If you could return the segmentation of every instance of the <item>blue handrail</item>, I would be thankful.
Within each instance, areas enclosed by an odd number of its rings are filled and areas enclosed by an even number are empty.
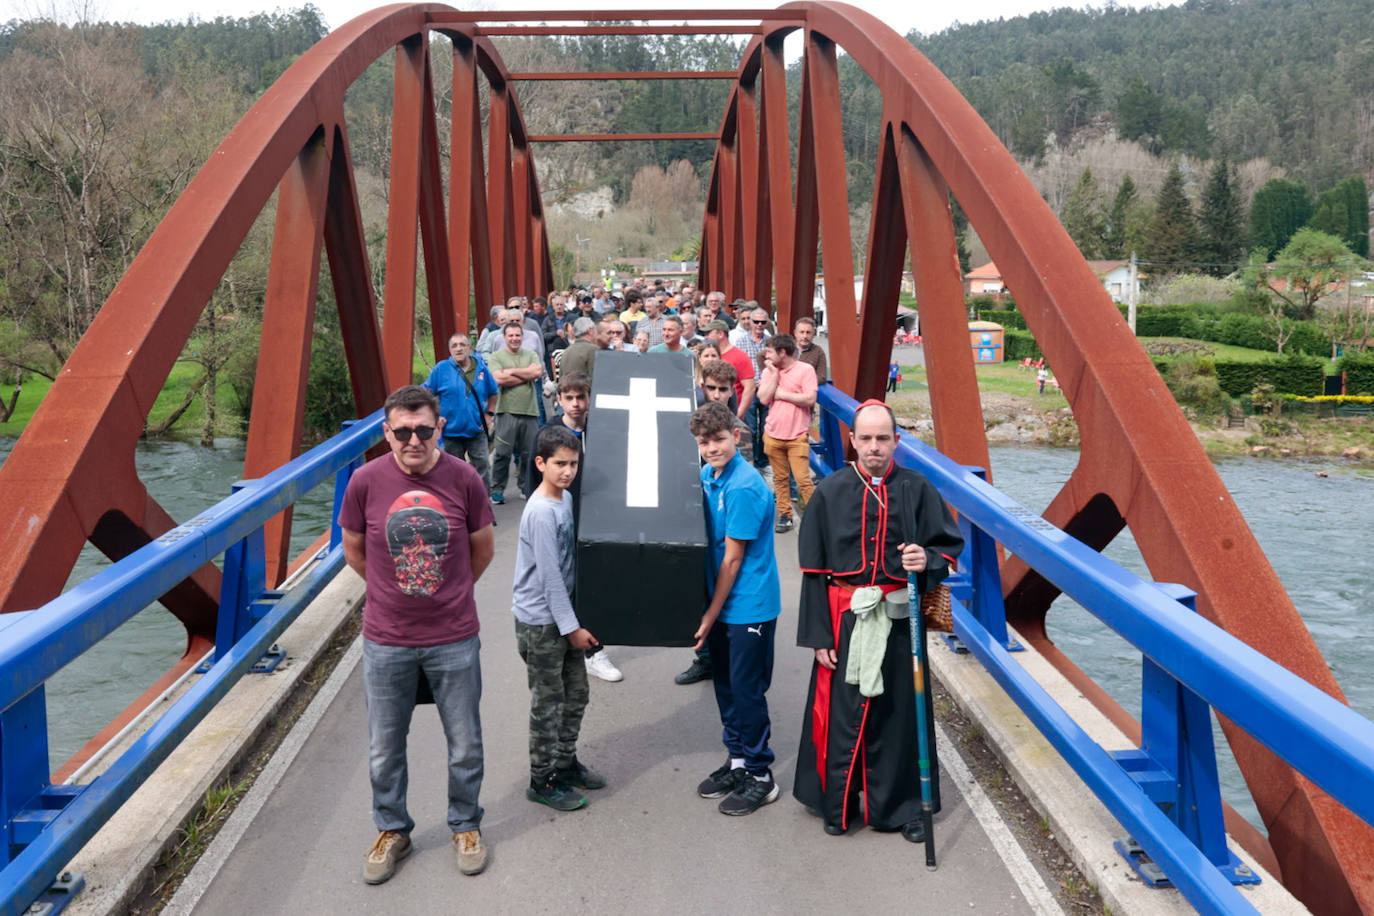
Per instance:
[[[381,410],[262,478],[243,482],[237,492],[35,611],[25,613],[0,632],[0,716],[29,716],[23,723],[33,733],[47,734],[41,691],[47,679],[211,559],[256,536],[260,550],[262,525],[332,476],[341,488],[366,451],[381,439]],[[231,646],[217,646],[217,662],[107,769],[89,784],[64,791],[53,811],[43,811],[45,794],[51,794],[44,758],[41,774],[6,764],[0,768],[0,797],[24,810],[5,810],[4,840],[23,848],[0,871],[0,916],[23,913],[68,862],[266,651],[343,566],[342,548],[336,541],[320,563],[294,587],[272,602],[257,621],[249,620]],[[254,594],[240,596],[245,605],[266,592],[260,582]],[[227,608],[222,601],[220,614],[243,612],[245,607]]]
[[[964,523],[1001,544],[1137,648],[1144,658],[1254,737],[1362,819],[1374,825],[1374,723],[1171,598],[1157,583],[1147,582],[1035,515],[981,479],[977,474],[910,436],[899,439],[896,461],[927,476]],[[1000,684],[1185,895],[1200,911],[1221,913],[1254,912],[1253,908],[1162,812],[1109,753],[1091,740],[1021,667],[975,615],[955,601],[955,631]],[[824,470],[834,470],[843,459],[837,422],[851,423],[858,402],[829,384],[819,390],[824,443],[815,451]]]

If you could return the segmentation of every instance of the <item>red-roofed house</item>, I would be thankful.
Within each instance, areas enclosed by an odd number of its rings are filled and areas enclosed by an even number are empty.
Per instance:
[[[1115,302],[1124,302],[1128,300],[1130,277],[1129,260],[1091,260],[1087,262]],[[1008,294],[1003,279],[994,262],[989,262],[964,274],[964,287],[967,296],[992,296],[999,299]],[[1136,279],[1136,297],[1139,302],[1139,273]]]

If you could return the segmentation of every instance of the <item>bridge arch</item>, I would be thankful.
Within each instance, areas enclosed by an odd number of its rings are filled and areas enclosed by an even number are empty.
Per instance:
[[[347,23],[299,59],[232,131],[168,214],[117,286],[0,472],[0,611],[29,609],[58,594],[84,542],[121,557],[175,524],[139,482],[132,458],[137,436],[198,315],[257,217],[276,193],[275,231],[244,476],[260,476],[298,453],[321,253],[328,257],[357,409],[372,412],[390,388],[409,379],[415,319],[417,260],[422,254],[438,358],[448,333],[467,326],[469,288],[480,305],[553,284],[548,242],[530,142],[510,75],[480,24],[551,16],[461,12],[436,3],[385,7]],[[890,308],[908,252],[921,306],[937,445],[958,461],[989,466],[948,201],[954,195],[1000,267],[1028,324],[1056,371],[1082,432],[1082,460],[1043,516],[1099,550],[1129,525],[1155,577],[1197,589],[1202,613],[1336,697],[1342,694],[1273,571],[1154,369],[1086,263],[1007,151],[947,79],[908,43],[864,11],[840,3],[797,2],[766,12],[678,11],[680,19],[757,20],[723,117],[703,221],[701,282],[776,302],[784,326],[810,310],[818,249],[827,279],[832,362],[836,384],[860,398],[880,395],[895,318]],[[1267,825],[1278,866],[1292,891],[1324,912],[1374,911],[1371,830],[1237,730],[1223,724]],[[396,60],[386,263],[380,322],[353,176],[342,97],[367,66],[394,49]],[[840,51],[852,57],[881,90],[884,105],[862,300],[855,302],[847,199],[832,192],[845,173],[837,64]],[[1021,631],[1130,731],[1139,731],[1045,636],[1044,615],[1057,590],[1012,557],[1005,564],[1009,616]],[[187,626],[192,657],[213,638],[219,572],[209,563],[163,599]],[[442,176],[428,36],[437,30],[453,40],[453,110],[447,190]],[[783,39],[800,29],[804,48],[795,165],[790,147]],[[272,580],[285,573],[288,516],[267,531]],[[564,14],[564,19],[642,18],[656,13]],[[478,79],[485,81],[490,105],[484,140]]]

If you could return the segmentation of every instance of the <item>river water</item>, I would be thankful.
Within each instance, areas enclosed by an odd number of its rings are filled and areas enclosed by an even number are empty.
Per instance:
[[[157,603],[142,611],[54,677],[46,684],[49,716],[49,758],[54,769],[69,758],[174,664],[185,650],[185,631],[179,620]],[[230,486],[241,478],[245,447],[242,439],[218,439],[213,447],[170,440],[143,441],[136,448],[137,470],[148,491],[176,521],[184,521],[231,494]],[[333,481],[321,485],[297,504],[293,523],[292,556],[307,547],[328,524],[332,510]],[[105,557],[87,543],[66,585],[70,588],[111,564]],[[0,437],[0,465],[8,455],[15,439]]]
[[[1374,525],[1365,508],[1374,503],[1374,478],[1353,474],[1332,461],[1222,459],[1216,466],[1307,623],[1354,709],[1374,718],[1374,580]],[[49,682],[50,757],[56,767],[174,663],[184,649],[180,623],[157,605],[145,610]],[[174,441],[142,442],[136,455],[140,475],[149,490],[176,519],[185,520],[228,494],[230,485],[241,475],[244,443],[226,438],[210,448]],[[1068,598],[1060,598],[1047,617],[1051,635],[1058,645],[1127,709],[1139,715],[1140,654]],[[1070,449],[993,447],[991,457],[997,486],[1027,507],[1040,511],[1068,480],[1079,454]],[[303,549],[328,522],[333,486],[326,483],[297,507],[293,551]],[[1218,737],[1224,795],[1257,826],[1258,816],[1222,738]],[[1105,551],[1115,561],[1147,578],[1146,566],[1127,531]],[[74,584],[109,564],[88,545],[69,584]],[[0,464],[14,440],[0,439]]]

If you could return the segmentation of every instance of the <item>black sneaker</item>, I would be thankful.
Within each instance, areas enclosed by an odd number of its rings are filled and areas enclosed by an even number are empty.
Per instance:
[[[532,779],[525,793],[528,800],[545,805],[559,811],[571,811],[584,807],[587,803],[587,799],[574,789],[563,784],[554,774],[541,783]]]
[[[784,516],[779,516],[775,525],[775,533],[785,533],[793,529],[793,521],[790,515]]]
[[[597,790],[603,788],[607,785],[607,781],[602,775],[587,767],[575,757],[568,768],[556,770],[556,778],[566,787],[577,788],[587,790]]]
[[[673,681],[679,685],[688,685],[712,678],[713,674],[710,664],[699,658],[695,658],[689,668],[676,676]]]
[[[720,812],[727,815],[740,816],[751,814],[759,808],[776,800],[781,793],[769,770],[765,779],[761,780],[749,775],[742,779],[739,786],[719,804]]]
[[[714,771],[704,780],[700,783],[697,789],[698,795],[703,798],[713,799],[731,794],[748,775],[743,767],[732,769],[728,760],[725,764]]]

